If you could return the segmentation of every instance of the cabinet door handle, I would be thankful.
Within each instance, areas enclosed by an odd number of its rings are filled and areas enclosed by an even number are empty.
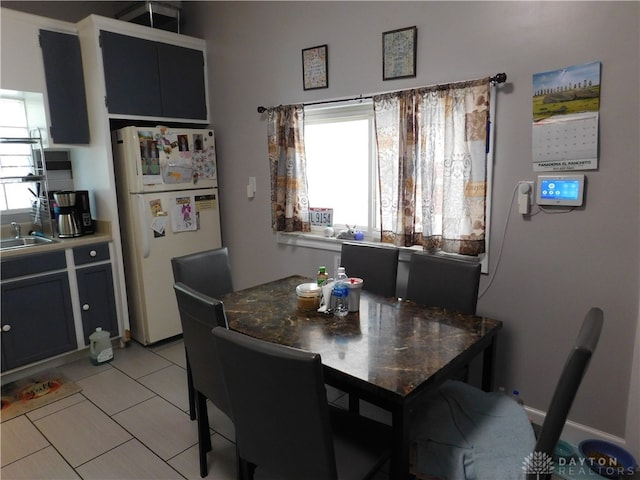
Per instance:
[[[96,257],[97,253],[95,250],[91,250],[89,253],[90,256],[92,257]]]
[[[88,311],[90,308],[89,304],[84,304],[82,307],[83,311]]]
[[[7,332],[11,330],[11,326],[7,324],[2,326],[2,330],[3,332]]]

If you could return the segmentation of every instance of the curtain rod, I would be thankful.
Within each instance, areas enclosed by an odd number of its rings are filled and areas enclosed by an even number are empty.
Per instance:
[[[325,104],[342,102],[359,100],[370,99],[375,95],[369,95],[365,96],[361,95],[357,97],[321,101],[302,103],[302,105],[307,106]],[[498,84],[506,82],[507,78],[506,73],[499,73],[489,78],[490,83]],[[266,112],[269,108],[262,106],[257,106],[257,113],[262,113]]]

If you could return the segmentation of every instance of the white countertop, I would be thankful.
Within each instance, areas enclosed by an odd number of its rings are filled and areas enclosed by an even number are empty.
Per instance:
[[[106,242],[110,242],[112,238],[110,230],[110,222],[96,222],[96,233],[72,238],[62,238],[54,237],[55,242],[51,243],[20,248],[8,249],[0,251],[0,259],[46,252],[60,250],[98,243]]]

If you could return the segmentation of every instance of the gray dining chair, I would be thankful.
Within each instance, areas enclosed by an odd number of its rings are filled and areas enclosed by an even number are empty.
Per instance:
[[[395,297],[397,277],[399,249],[387,246],[375,246],[346,242],[342,243],[340,265],[344,267],[346,272],[349,277],[363,278],[363,289],[373,293],[387,297]]]
[[[255,470],[290,480],[306,480],[367,479],[372,477],[389,457],[391,448],[391,430],[389,426],[329,405],[327,401],[321,359],[319,354],[262,341],[234,331],[216,327],[213,332],[213,339],[220,358],[234,418],[240,479],[252,480]]]
[[[200,471],[201,478],[207,476],[208,472],[207,454],[211,449],[208,415],[206,402],[208,398],[214,405],[231,418],[231,410],[218,356],[211,338],[211,330],[217,327],[228,328],[223,309],[222,303],[191,288],[180,282],[173,285],[177,300],[183,332],[183,338],[190,372],[197,416]]]
[[[180,282],[202,294],[217,300],[224,295],[233,291],[232,278],[227,246],[189,254],[171,259],[174,282]],[[191,378],[191,370],[187,356],[188,393],[191,421],[196,418],[195,398]]]
[[[476,314],[476,309],[481,268],[479,263],[458,259],[423,253],[414,253],[410,260],[406,298],[422,305],[440,307],[466,314]]]
[[[534,452],[551,457],[558,442],[568,415],[578,390],[599,340],[604,321],[604,312],[599,308],[595,307],[590,309],[585,318],[574,345],[566,361],[558,381],[541,429],[538,435]],[[536,477],[529,475],[531,480]],[[551,477],[548,474],[545,480]]]
[[[233,291],[232,277],[228,250],[227,246],[219,248],[203,251],[172,258],[171,262],[174,278],[174,282],[181,282],[202,293],[213,298],[219,298],[228,293]]]
[[[536,440],[533,427],[523,407],[504,394],[484,392],[470,385],[455,381],[445,382],[436,395],[424,403],[416,405],[411,421],[413,425],[412,442],[413,453],[412,472],[418,479],[465,478],[463,471],[472,470],[478,479],[518,479],[523,470],[529,480],[547,480],[552,477],[549,469],[538,468],[551,460],[575,397],[599,340],[604,321],[603,311],[599,308],[591,308],[585,317],[574,344],[563,367],[543,423]]]

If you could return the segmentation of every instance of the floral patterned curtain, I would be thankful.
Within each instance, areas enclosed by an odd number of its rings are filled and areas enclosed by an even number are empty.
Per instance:
[[[485,252],[486,155],[488,138],[490,79],[485,79],[374,96],[374,107],[380,188],[381,221],[382,241],[400,246],[422,245],[426,249],[441,249],[446,252],[475,255]]]
[[[292,232],[297,231],[306,232],[310,231],[309,216],[309,208],[304,141],[304,110],[302,105],[289,105],[272,108],[268,110],[268,147],[270,167],[272,219],[272,227],[274,231]]]

